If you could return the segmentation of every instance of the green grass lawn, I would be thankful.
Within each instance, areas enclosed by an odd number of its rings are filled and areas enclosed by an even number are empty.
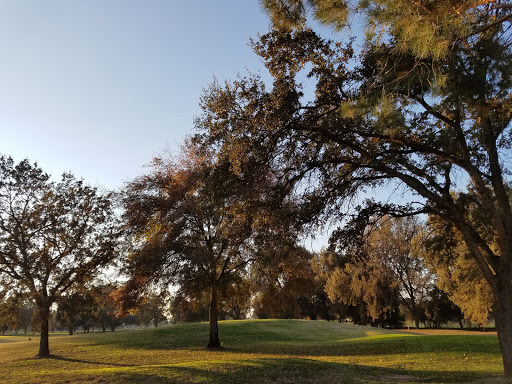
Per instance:
[[[281,320],[221,321],[220,332],[223,349],[218,351],[205,350],[208,328],[206,323],[175,325],[153,329],[82,334],[71,336],[60,334],[50,336],[50,350],[54,358],[37,360],[39,337],[17,336],[0,336],[0,383],[180,383],[438,383],[499,383],[502,366],[496,335],[416,335],[403,332],[374,329],[367,327],[317,321]]]

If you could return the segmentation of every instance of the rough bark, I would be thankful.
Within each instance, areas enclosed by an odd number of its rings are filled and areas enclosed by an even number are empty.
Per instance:
[[[39,308],[41,320],[41,330],[39,350],[38,357],[41,358],[45,358],[50,357],[49,346],[49,308]]]
[[[207,348],[220,348],[221,344],[220,343],[218,329],[218,307],[217,290],[217,286],[216,282],[212,282],[211,287],[210,297],[209,316],[209,340]]]
[[[498,336],[499,343],[503,359],[504,373],[504,378],[512,378],[512,282],[511,284],[512,274],[507,272],[497,275],[498,283],[498,290],[494,292],[495,299],[494,304],[493,313],[495,321],[495,325]]]
[[[73,319],[69,318],[71,319],[68,319],[68,331],[69,335],[73,335],[74,331],[73,324],[74,323]]]

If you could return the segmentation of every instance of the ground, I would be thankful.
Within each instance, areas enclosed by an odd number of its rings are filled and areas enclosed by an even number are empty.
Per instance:
[[[447,331],[435,332],[425,335],[411,330],[407,332],[375,329],[369,327],[320,321],[280,320],[220,321],[220,335],[223,346],[221,350],[211,351],[206,349],[208,327],[206,323],[186,324],[140,330],[123,330],[114,332],[67,335],[52,335],[50,341],[51,359],[37,359],[38,336],[0,336],[0,382],[5,384],[22,383],[94,383],[98,384],[145,383],[362,383],[490,383],[501,382],[502,363],[496,335],[491,333],[475,333]]]

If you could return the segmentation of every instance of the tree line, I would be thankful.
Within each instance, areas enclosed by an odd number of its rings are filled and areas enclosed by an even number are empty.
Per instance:
[[[117,287],[112,284],[99,284],[88,288],[84,287],[68,292],[57,300],[56,305],[50,309],[49,318],[49,330],[53,332],[65,330],[69,335],[73,335],[79,329],[85,333],[96,329],[104,332],[108,330],[113,332],[121,326],[151,326],[156,327],[160,324],[169,322],[165,313],[168,307],[166,298],[156,294],[148,295],[138,307],[130,313],[121,313],[116,298]],[[0,331],[4,335],[8,332],[29,334],[42,331],[40,325],[41,321],[37,307],[29,297],[19,294],[5,296],[0,304]]]
[[[2,186],[2,262],[5,271],[0,314],[4,329],[32,328],[41,331],[42,350],[46,349],[48,326],[56,321],[72,334],[79,325],[85,331],[95,326],[113,331],[121,324],[157,324],[164,319],[165,294],[171,288],[176,289],[168,309],[175,321],[210,321],[209,347],[220,347],[218,320],[228,318],[301,318],[335,320],[389,327],[402,327],[406,320],[432,328],[451,321],[461,324],[464,317],[483,326],[492,310],[492,294],[451,227],[433,217],[423,224],[413,217],[373,216],[367,222],[356,216],[332,234],[329,248],[317,253],[309,251],[299,244],[305,228],[297,223],[305,208],[285,195],[277,177],[269,170],[240,175],[224,157],[196,137],[187,141],[177,158],[154,159],[150,173],[131,181],[120,195],[96,196],[99,192],[66,173],[62,179],[68,184],[56,183],[36,165],[25,160],[17,164],[10,158],[2,157],[5,175]],[[117,264],[116,272],[125,275],[125,282],[117,285],[99,283],[100,267]],[[62,193],[56,205],[41,204],[57,190]],[[122,217],[117,217],[112,211],[115,202],[123,207]],[[55,294],[63,279],[63,271],[67,271],[66,288]],[[87,258],[72,253],[89,246]],[[84,268],[84,261],[97,268]],[[108,249],[108,259],[100,250]],[[102,226],[108,217],[109,226]],[[96,217],[100,222],[87,221]]]
[[[120,257],[128,281],[119,290],[123,311],[137,306],[149,286],[179,287],[183,304],[207,295],[210,330],[208,347],[220,347],[218,320],[222,299],[234,298],[247,273],[271,291],[281,289],[294,264],[304,277],[310,269],[332,303],[346,306],[377,324],[399,321],[397,308],[406,308],[417,325],[433,300],[456,302],[464,315],[482,323],[492,310],[503,358],[505,377],[512,377],[512,216],[509,167],[512,109],[510,93],[512,79],[511,38],[512,3],[508,0],[360,1],[264,0],[262,4],[272,22],[271,30],[250,43],[274,79],[271,85],[252,74],[224,84],[212,83],[201,97],[202,114],[195,121],[197,133],[185,141],[181,153],[172,158],[156,158],[149,172],[127,184],[117,199],[123,209],[122,217],[116,217],[110,198],[67,174],[57,183],[35,165],[2,157],[0,164],[0,271],[4,292],[21,289],[32,297],[41,315],[41,356],[49,356],[47,335],[49,307],[76,286],[84,285],[99,270]],[[326,222],[340,226],[332,234],[328,250],[303,263],[299,243],[303,234]],[[338,41],[323,38],[311,20],[340,31],[348,30],[356,12],[366,21],[366,37],[361,49],[343,34],[335,35]],[[402,188],[412,199],[360,199],[362,191],[368,194],[386,188]],[[305,94],[304,89],[313,85],[315,94]],[[428,218],[420,226],[414,216]],[[289,265],[280,263],[290,255]],[[408,233],[415,226],[419,234]]]

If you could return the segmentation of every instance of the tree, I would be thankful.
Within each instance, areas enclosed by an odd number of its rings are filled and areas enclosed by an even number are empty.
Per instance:
[[[221,307],[225,314],[235,320],[240,320],[245,318],[250,310],[251,294],[251,284],[249,278],[241,273],[226,281],[226,283],[220,288],[220,297]]]
[[[384,326],[397,327],[401,325],[402,319],[400,312],[400,303],[399,299],[400,287],[398,280],[386,259],[381,257],[379,253],[373,251],[371,242],[365,238],[366,232],[354,237],[346,234],[339,230],[335,234],[343,245],[338,247],[336,259],[326,277],[325,290],[333,302],[343,303],[359,309],[356,313],[358,323],[365,323],[365,317],[370,317],[372,326]],[[365,316],[361,316],[358,312],[362,310],[366,311]],[[341,241],[342,234],[346,238]]]
[[[339,207],[363,188],[374,188],[395,182],[414,194],[416,202],[399,206],[381,203],[368,205],[375,212],[409,215],[421,213],[433,214],[454,225],[493,292],[493,307],[506,377],[512,377],[512,215],[506,179],[511,133],[512,103],[510,90],[512,81],[511,38],[512,2],[505,0],[484,1],[446,0],[410,2],[403,0],[347,2],[284,0],[263,1],[275,22],[275,28],[253,45],[255,50],[264,60],[275,81],[269,92],[258,79],[247,78],[207,90],[209,120],[215,122],[210,137],[225,146],[225,151],[244,153],[246,157],[259,158],[262,163],[280,164],[283,179],[295,184],[309,180],[314,185],[300,190],[307,209],[302,218],[313,222],[323,215],[338,219]],[[356,63],[351,49],[324,40],[307,27],[308,9],[323,23],[338,28],[346,26],[352,4],[358,4],[369,25],[367,42]],[[305,73],[316,87],[313,97],[304,97],[299,77]],[[471,215],[477,205],[486,215],[477,227]]]
[[[461,329],[463,328],[463,322],[464,316],[460,308],[450,300],[448,296],[445,292],[434,286],[429,293],[429,299],[425,306],[425,312],[424,321],[430,324],[432,328],[437,328],[442,324],[452,321],[453,322],[458,322]]]
[[[66,295],[61,296],[57,301],[58,306],[57,315],[57,320],[68,328],[69,335],[73,335],[78,323],[81,319],[84,324],[87,320],[91,320],[94,316],[94,313],[97,312],[97,304],[94,297],[84,286],[79,289],[69,290]]]
[[[99,193],[97,189],[86,185],[69,174],[63,174],[61,182],[55,182],[35,164],[31,164],[27,159],[15,165],[11,157],[0,156],[0,277],[2,286],[11,291],[17,289],[28,295],[35,303],[39,314],[41,335],[38,357],[46,357],[50,356],[48,340],[48,322],[51,306],[74,285],[79,285],[89,279],[101,268],[111,263],[116,256],[116,249],[119,232],[116,222],[110,196]]]
[[[33,321],[36,316],[36,309],[33,303],[28,300],[26,300],[20,304],[18,308],[18,314],[19,322],[18,326],[23,330],[26,335],[31,327],[33,328]],[[34,330],[32,328],[32,333]]]
[[[278,218],[279,210],[265,216],[262,212],[261,199],[266,198],[261,188],[270,181],[262,179],[259,184],[247,184],[233,174],[230,163],[224,160],[211,148],[200,146],[189,140],[184,147],[181,158],[174,160],[155,159],[150,173],[133,181],[127,187],[125,197],[125,218],[134,235],[140,239],[139,246],[132,255],[127,268],[131,276],[125,291],[140,291],[140,287],[159,281],[166,289],[169,284],[181,285],[192,284],[196,291],[209,291],[209,348],[220,348],[218,328],[219,304],[219,289],[230,276],[246,269],[256,255],[255,250],[267,233],[266,229],[272,221],[272,215]]]
[[[315,278],[315,274],[311,266],[312,254],[304,248],[297,247],[282,254],[274,254],[270,257],[271,261],[262,265],[255,265],[251,272],[254,299],[253,306],[258,317],[285,318],[309,318],[314,320],[318,317],[328,318],[326,298],[323,294],[323,287]]]
[[[0,325],[2,325],[2,332],[4,335],[6,331],[10,329],[17,332],[20,326],[21,322],[21,307],[23,304],[23,299],[18,292],[10,292],[9,296],[5,292],[1,292],[0,311]]]
[[[163,296],[153,293],[148,295],[144,298],[144,302],[140,305],[135,315],[139,318],[140,323],[144,324],[146,326],[151,324],[156,328],[161,321],[166,321],[167,319],[164,313],[165,300]]]
[[[423,257],[429,267],[437,273],[436,285],[461,309],[465,319],[476,322],[480,327],[487,321],[492,310],[494,300],[491,288],[479,269],[477,264],[470,254],[467,247],[454,227],[431,216],[428,222],[429,235],[426,239],[426,247]]]
[[[192,296],[180,289],[173,298],[171,302],[171,313],[174,322],[190,322],[209,321],[209,295],[203,292],[199,292]]]
[[[399,297],[401,302],[408,310],[415,324],[418,329],[429,294],[433,284],[433,276],[425,266],[421,251],[423,246],[422,230],[418,221],[411,217],[400,218],[384,217],[376,229],[371,231],[369,238],[371,252],[381,260],[392,271],[399,286]]]
[[[108,327],[113,332],[117,328],[123,324],[124,316],[125,314],[118,305],[120,293],[120,289],[113,283],[95,286],[92,292],[96,302],[95,304],[97,311],[95,318],[104,333]]]

